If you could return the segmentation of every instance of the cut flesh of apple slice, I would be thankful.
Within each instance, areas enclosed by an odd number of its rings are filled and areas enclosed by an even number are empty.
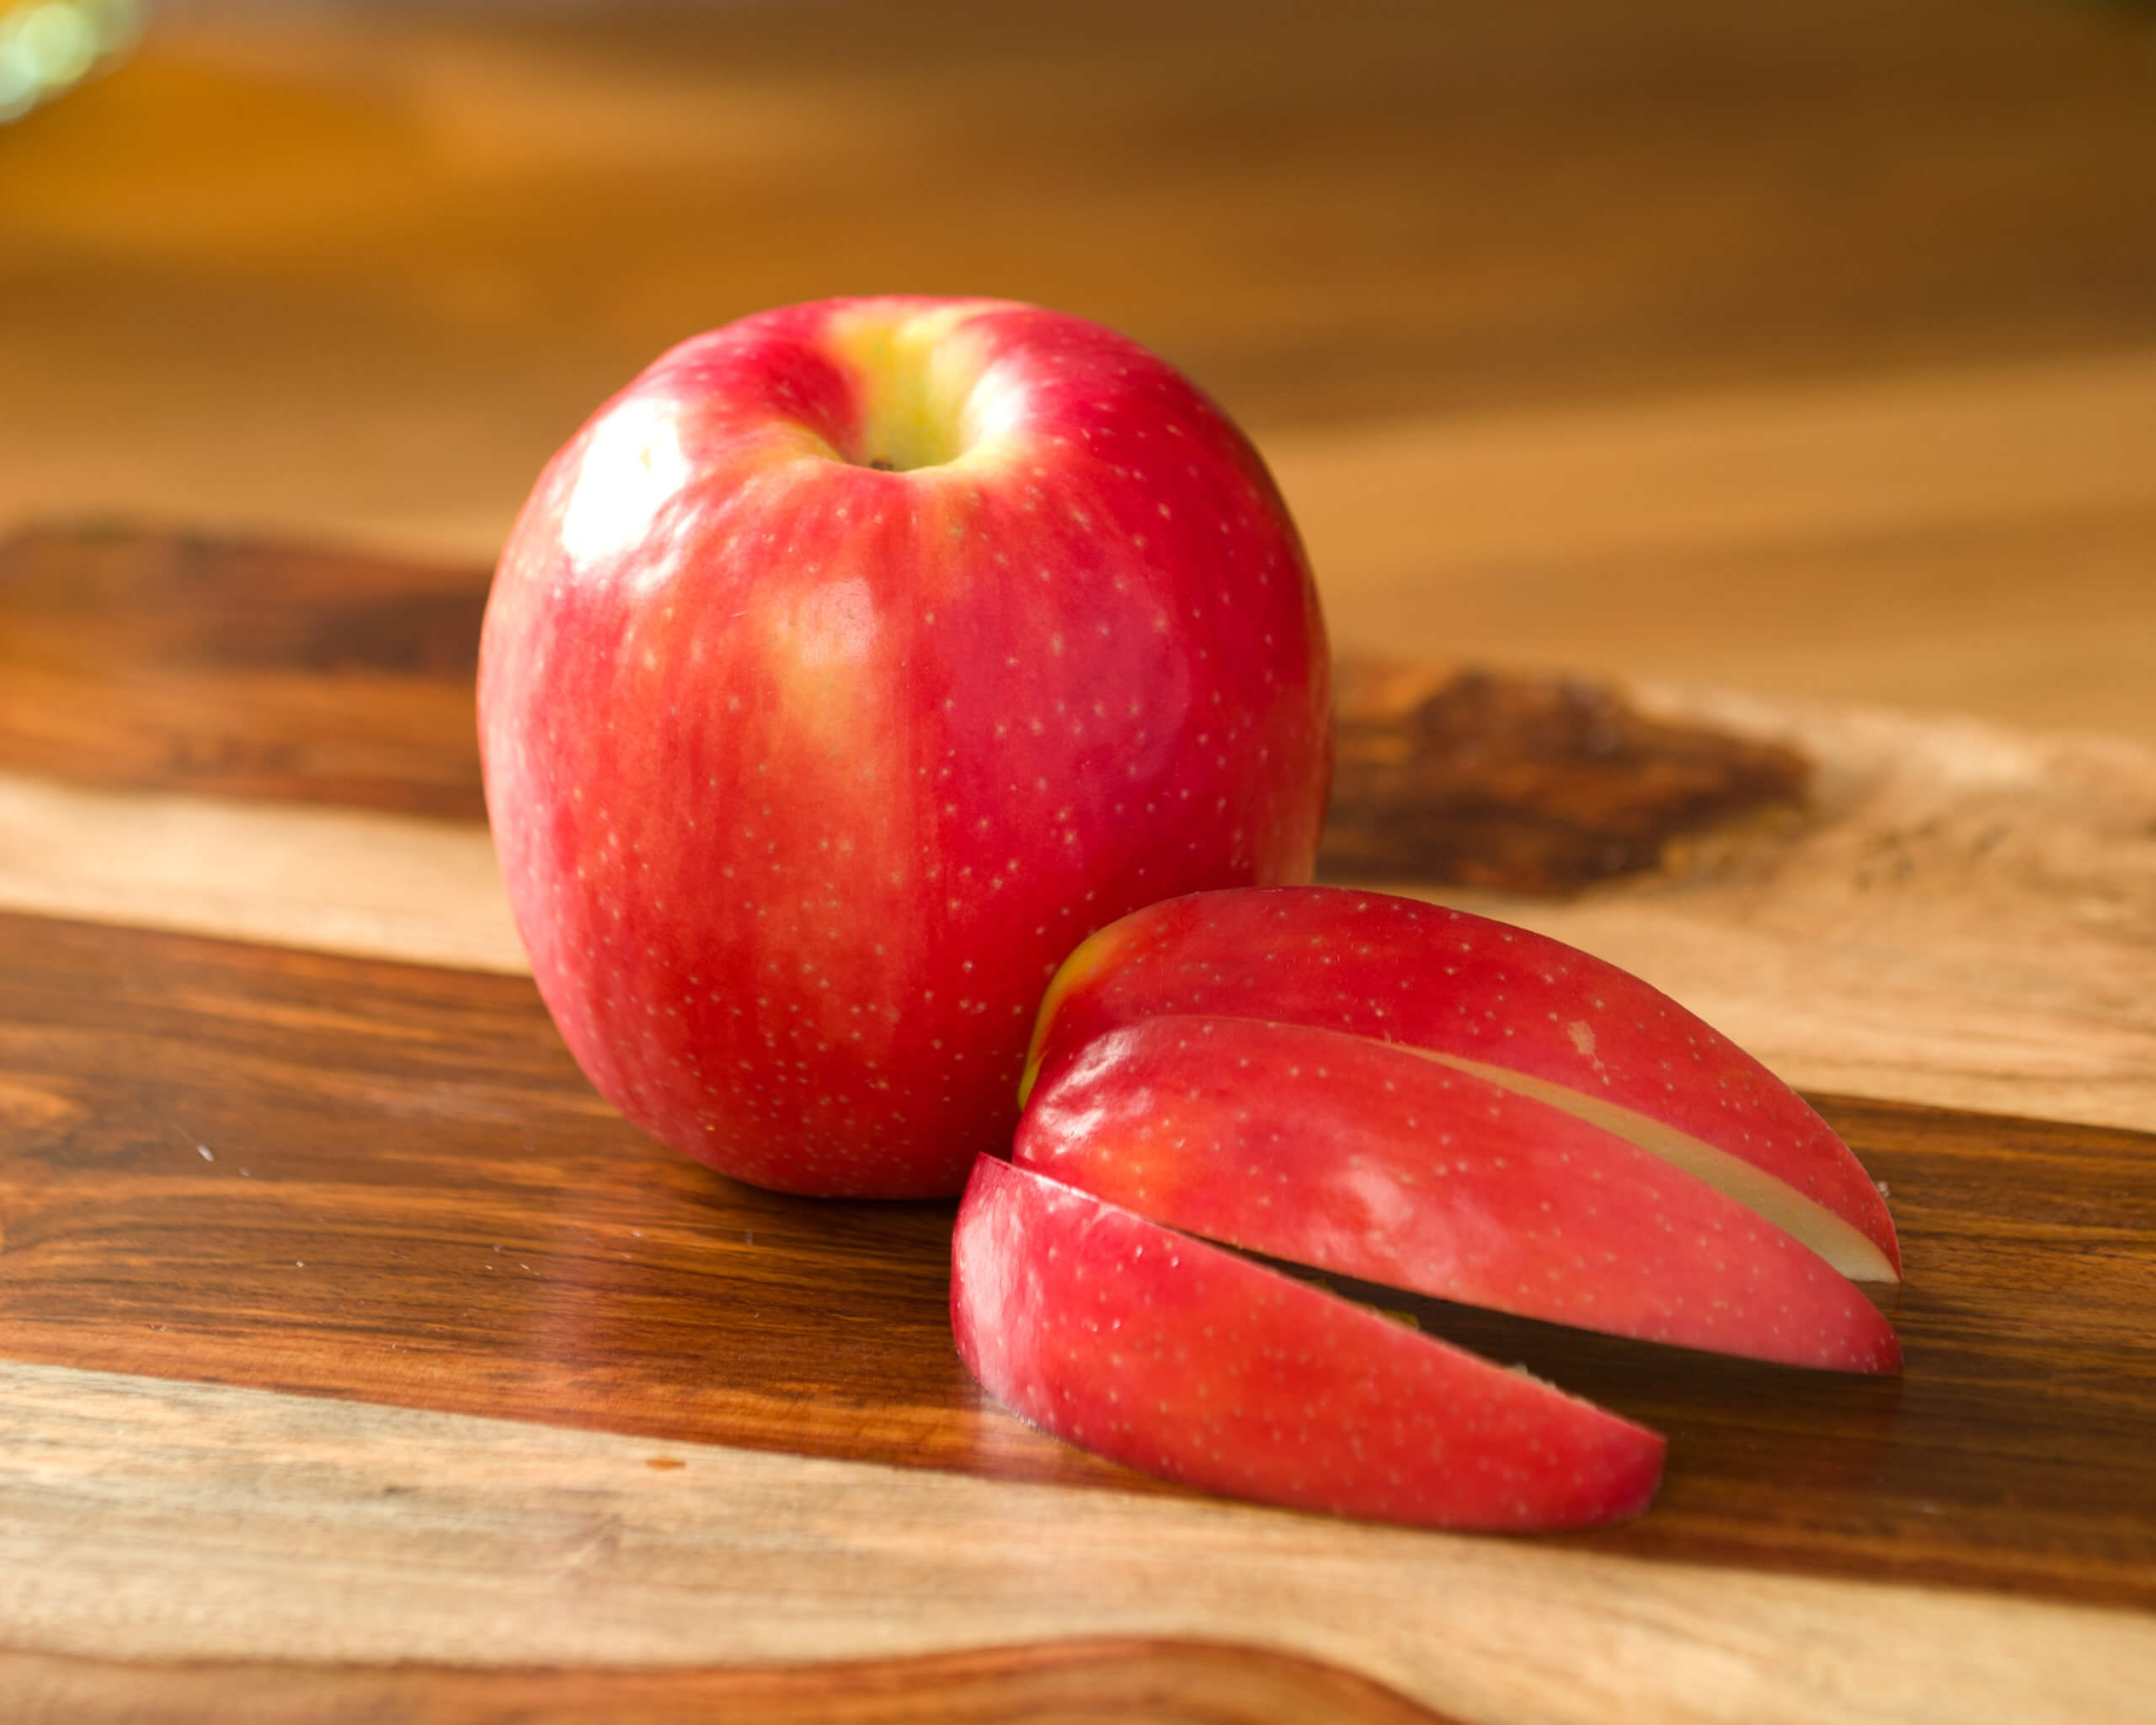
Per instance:
[[[1499,1066],[1428,1050],[1412,1050],[1426,1060],[1490,1081],[1525,1097],[1540,1101],[1609,1132],[1698,1179],[1806,1246],[1841,1274],[1854,1280],[1891,1283],[1900,1280],[1897,1238],[1888,1232],[1891,1258],[1871,1233],[1861,1231],[1819,1202],[1748,1161],[1619,1103]]]
[[[1411,1525],[1520,1531],[1595,1525],[1637,1514],[1653,1498],[1666,1447],[1661,1437],[1533,1379],[1406,1328],[1362,1307],[1032,1172],[982,1156],[960,1207],[953,1244],[953,1324],[960,1357],[990,1394],[1029,1423],[1116,1461],[1206,1489],[1278,1504]]]
[[[1561,943],[1464,912],[1387,895],[1326,888],[1275,888],[1205,893],[1154,905],[1096,933],[1059,970],[1043,1005],[1026,1087],[1106,1033],[1158,1015],[1191,1014],[1316,1026],[1409,1049],[1588,1119],[1671,1162],[1773,1221],[1846,1276],[1869,1280],[1899,1279],[1899,1246],[1881,1194],[1852,1154],[1812,1109],[1750,1055],[1649,984]]]
[[[1770,1221],[1667,1161],[1582,1119],[1410,1049],[1321,1028],[1169,1014],[1107,1033],[1053,1068],[1033,1092],[1013,1148],[1013,1161],[1177,1229],[1274,1257],[1438,1297],[1621,1335],[1806,1366],[1874,1373],[1897,1370],[1901,1355],[1892,1329],[1870,1301],[1834,1268]],[[1769,1178],[1737,1163],[1755,1183]]]

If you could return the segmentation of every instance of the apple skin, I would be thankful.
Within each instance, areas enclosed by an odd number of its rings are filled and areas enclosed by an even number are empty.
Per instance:
[[[1175,1015],[1150,1018],[1097,1039],[1034,1087],[1012,1148],[1013,1162],[1176,1229],[1270,1256],[1447,1300],[1616,1334],[1799,1365],[1880,1374],[1898,1370],[1902,1356],[1892,1328],[1864,1295],[1821,1258],[1731,1197],[1601,1127],[1396,1046],[1309,1025]]]
[[[1316,599],[1296,532],[1257,456],[1219,410],[1163,361],[1082,319],[1006,302],[881,298],[787,307],[691,339],[664,355],[588,423],[543,472],[502,553],[483,628],[478,708],[488,810],[510,900],[541,991],[568,1046],[599,1091],[647,1133],[732,1176],[792,1193],[907,1199],[957,1192],[978,1151],[1008,1145],[1029,1025],[1047,978],[1086,934],[1140,905],[1197,889],[1308,878],[1330,769],[1328,657]]]
[[[1030,1423],[1117,1462],[1205,1489],[1273,1504],[1414,1525],[1519,1532],[1598,1525],[1640,1514],[1657,1489],[1666,1447],[1662,1438],[1534,1380],[1411,1330],[1362,1307],[1030,1171],[983,1156],[961,1203],[953,1244],[953,1326],[960,1357],[992,1397]]]
[[[1668,1130],[1705,1146],[1771,1199],[1796,1194],[1822,1250],[1843,1273],[1867,1279],[1899,1279],[1899,1244],[1881,1196],[1860,1163],[1821,1118],[1751,1055],[1647,983],[1564,943],[1492,920],[1396,895],[1334,888],[1287,886],[1274,889],[1208,891],[1150,906],[1092,937],[1061,967],[1043,1003],[1022,1091],[1026,1092],[1100,1036],[1152,1017],[1192,1014],[1316,1026],[1452,1060],[1556,1102]]]

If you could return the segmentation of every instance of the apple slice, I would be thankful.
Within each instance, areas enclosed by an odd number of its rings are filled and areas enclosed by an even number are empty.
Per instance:
[[[1863,1294],[1814,1252],[1734,1199],[1602,1127],[1407,1049],[1318,1027],[1171,1014],[1102,1035],[1035,1086],[1013,1146],[1013,1161],[1177,1229],[1283,1259],[1446,1299],[1607,1332],[1801,1365],[1882,1374],[1899,1369],[1900,1351],[1892,1328]]]
[[[1561,943],[1470,914],[1391,895],[1340,889],[1289,887],[1197,894],[1156,904],[1107,926],[1080,947],[1057,973],[1040,1011],[1022,1095],[1102,1035],[1149,1018],[1181,1013],[1314,1026],[1411,1049],[1593,1123],[1689,1172],[1784,1230],[1848,1277],[1897,1281],[1900,1259],[1894,1229],[1878,1191],[1850,1151],[1812,1110],[1748,1054],[1647,983]]]
[[[1593,1526],[1637,1514],[1653,1498],[1665,1450],[1663,1439],[1535,1380],[1408,1329],[1374,1312],[1028,1170],[981,1156],[960,1206],[953,1243],[953,1325],[960,1357],[990,1394],[1022,1418],[1065,1440],[1140,1470],[1214,1491],[1271,1503],[1417,1525],[1519,1531]]]

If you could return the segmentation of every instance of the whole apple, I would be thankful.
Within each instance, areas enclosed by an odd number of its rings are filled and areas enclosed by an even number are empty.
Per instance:
[[[752,317],[674,348],[602,409],[547,467],[503,551],[483,628],[478,708],[489,814],[513,908],[542,993],[571,1050],[601,1093],[652,1135],[730,1175],[792,1193],[899,1198],[958,1191],[978,1152],[1009,1146],[1029,1033],[1048,978],[1086,936],[1141,905],[1199,889],[1307,879],[1322,814],[1330,759],[1328,660],[1315,594],[1294,528],[1258,457],[1219,410],[1167,364],[1087,321],[1011,302],[889,297],[821,302]]]

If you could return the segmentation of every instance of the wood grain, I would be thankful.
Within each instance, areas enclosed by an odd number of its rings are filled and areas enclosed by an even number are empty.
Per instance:
[[[163,1725],[350,1725],[395,1718],[403,1725],[563,1725],[598,1718],[616,1725],[688,1725],[740,1718],[771,1725],[1091,1725],[1111,1720],[1160,1725],[1451,1725],[1445,1717],[1353,1673],[1262,1648],[1128,1639],[1084,1640],[790,1669],[636,1669],[565,1667],[494,1669],[404,1663],[392,1667],[290,1662],[99,1660],[0,1649],[0,1696],[15,1725],[119,1725],[153,1717]]]
[[[0,917],[0,1357],[974,1473],[979,1477],[1169,1493],[1027,1429],[984,1401],[953,1354],[947,1318],[948,1205],[819,1204],[736,1186],[642,1140],[590,1094],[524,980],[382,964],[35,918]],[[1423,1307],[1426,1322],[1656,1425],[1673,1439],[1663,1496],[1644,1520],[1570,1542],[1579,1550],[1866,1578],[1896,1578],[2144,1606],[2156,1603],[2156,1473],[2147,1466],[2147,1434],[2156,1418],[2156,1143],[2134,1135],[1828,1100],[1829,1116],[1893,1192],[1909,1274],[1892,1306],[1909,1359],[1905,1378],[1883,1381],[1769,1368]]]
[[[1623,877],[1666,873],[1673,846],[1769,819],[1785,832],[1804,813],[1813,765],[1797,747],[1678,718],[1651,717],[1606,683],[1470,669],[1432,676],[1419,668],[1356,654],[1335,665],[1335,767],[1318,862],[1320,875],[1337,879],[1398,879],[1561,899]]]
[[[104,527],[24,531],[0,540],[0,765],[71,782],[323,803],[467,821],[484,821],[471,694],[488,572],[343,552]]]
[[[1260,1646],[1356,1671],[1460,1720],[1578,1725],[1676,1721],[1779,1725],[1828,1718],[1929,1725],[1943,1719],[2106,1725],[2141,1718],[2156,1670],[2156,1622],[2148,1615],[1856,1581],[1755,1574],[1568,1550],[1547,1542],[1417,1533],[1201,1500],[1041,1486],[45,1367],[0,1365],[0,1621],[16,1651],[77,1658],[318,1664],[687,1668],[910,1656],[1059,1637],[1135,1637]]]

